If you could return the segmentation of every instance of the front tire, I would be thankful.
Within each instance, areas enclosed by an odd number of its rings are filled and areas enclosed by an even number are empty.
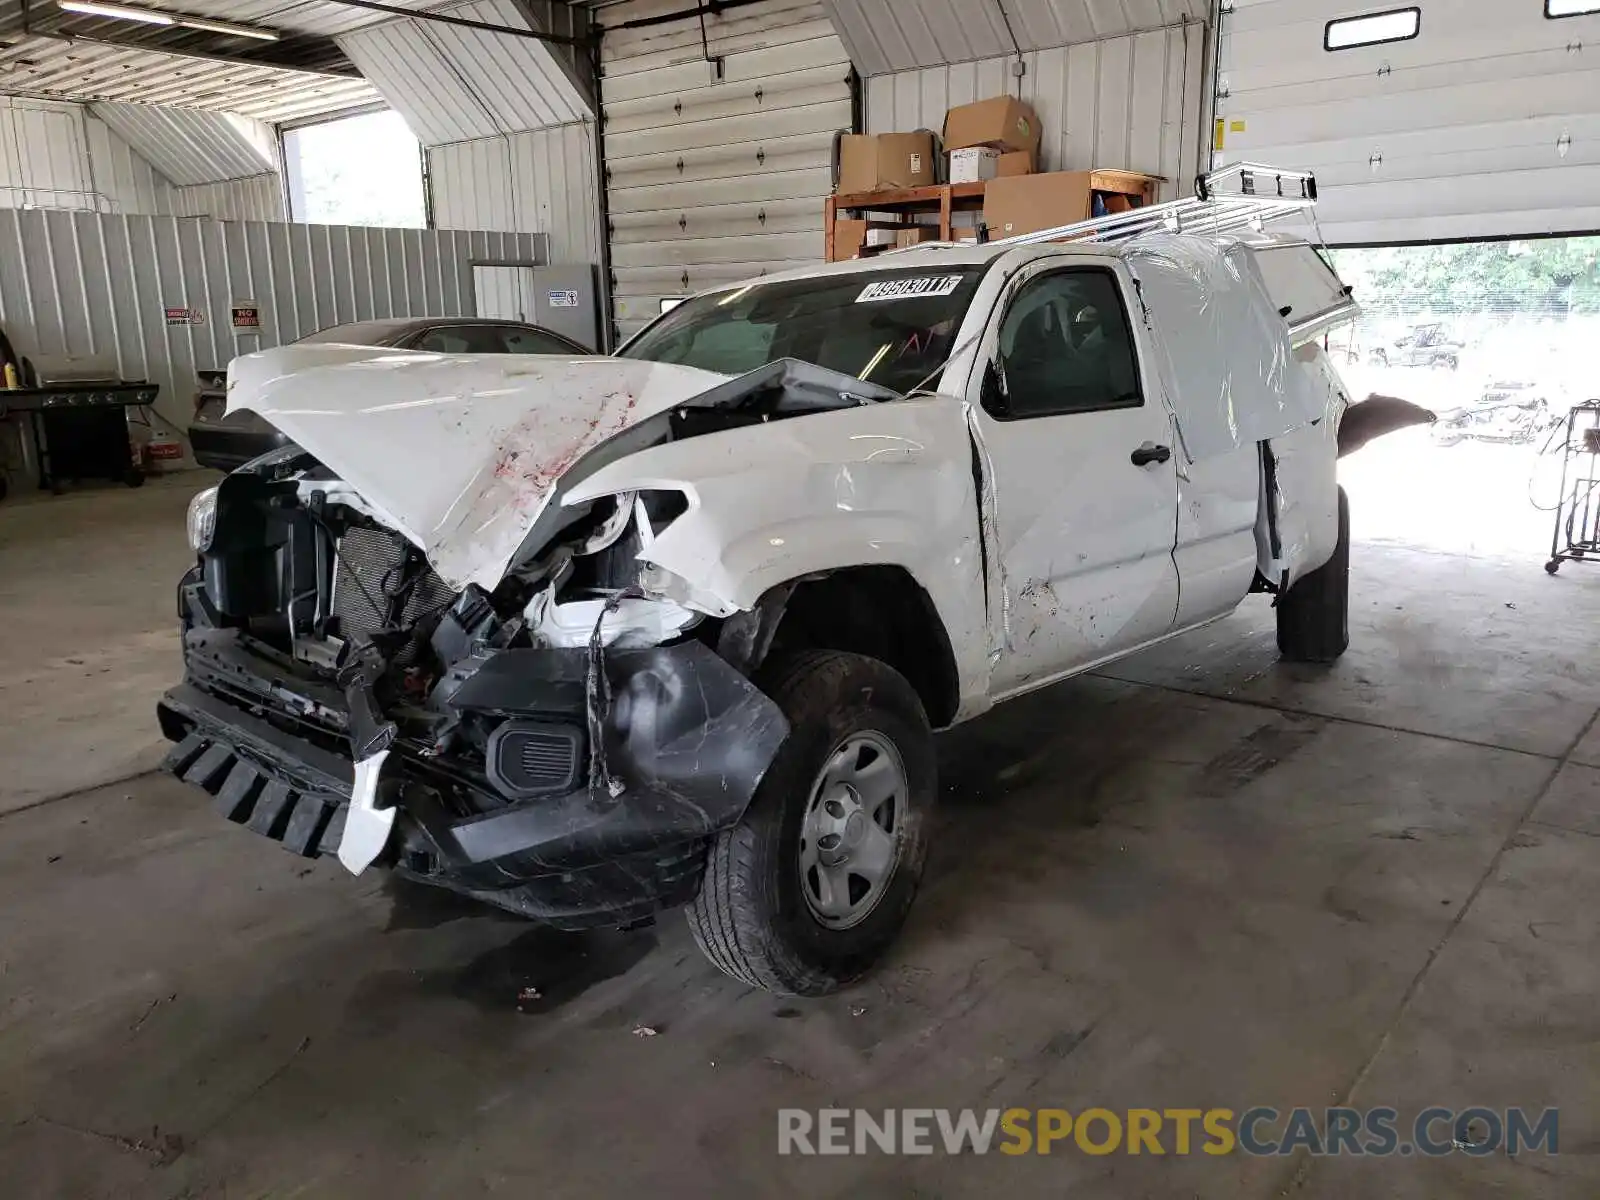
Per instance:
[[[744,983],[784,995],[825,995],[867,973],[897,936],[920,882],[937,785],[933,737],[919,697],[902,675],[877,659],[840,652],[811,650],[785,657],[763,673],[762,685],[783,710],[792,727],[739,824],[717,836],[711,845],[702,890],[686,911],[691,930],[702,952],[721,970]]]
[[[1285,661],[1324,664],[1334,663],[1348,648],[1350,524],[1348,498],[1341,486],[1338,490],[1338,538],[1334,554],[1326,564],[1295,582],[1277,604],[1277,638],[1281,656]]]

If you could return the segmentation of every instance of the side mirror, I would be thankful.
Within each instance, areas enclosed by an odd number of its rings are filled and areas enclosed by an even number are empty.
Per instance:
[[[1003,369],[996,360],[990,360],[986,365],[980,388],[980,402],[983,408],[994,416],[1003,417],[1009,415],[1009,399]]]

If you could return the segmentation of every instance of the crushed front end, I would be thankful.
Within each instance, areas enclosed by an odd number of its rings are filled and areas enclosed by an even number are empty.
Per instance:
[[[210,794],[221,815],[304,855],[336,854],[354,872],[376,864],[566,928],[635,923],[695,895],[709,836],[737,822],[788,731],[782,713],[717,647],[721,624],[678,609],[628,624],[616,618],[639,605],[637,539],[657,499],[635,495],[575,511],[550,546],[488,591],[474,583],[457,591],[438,576],[421,550],[382,520],[382,514],[303,453],[288,451],[228,476],[190,519],[199,559],[179,587],[185,677],[158,706],[161,729],[174,745],[167,769]]]

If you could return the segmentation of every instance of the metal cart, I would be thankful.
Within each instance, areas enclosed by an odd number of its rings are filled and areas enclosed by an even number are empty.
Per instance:
[[[1564,561],[1593,561],[1600,553],[1600,455],[1600,400],[1590,400],[1573,408],[1568,415],[1565,441],[1562,450],[1562,480],[1550,557],[1544,569],[1554,576]]]

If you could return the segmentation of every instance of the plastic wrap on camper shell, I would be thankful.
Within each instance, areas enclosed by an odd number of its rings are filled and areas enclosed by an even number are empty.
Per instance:
[[[1286,329],[1250,248],[1239,241],[1160,232],[1135,239],[1124,249],[1124,259],[1139,284],[1140,294],[1155,331],[1156,367],[1176,415],[1183,450],[1190,461],[1205,459],[1284,434],[1322,416],[1302,372],[1295,367]]]

